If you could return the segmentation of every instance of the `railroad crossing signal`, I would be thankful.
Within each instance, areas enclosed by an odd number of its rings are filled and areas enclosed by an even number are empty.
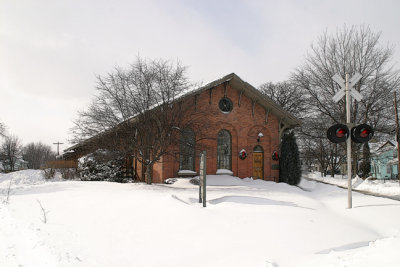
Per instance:
[[[366,124],[361,124],[357,126],[352,128],[350,132],[349,128],[346,125],[342,124],[338,124],[331,126],[327,131],[327,137],[331,142],[336,143],[341,143],[346,141],[349,136],[351,136],[351,140],[356,143],[364,143],[369,141],[373,136],[374,132],[372,127]]]
[[[364,143],[369,141],[373,136],[374,132],[371,126],[366,124],[362,124],[352,128],[350,133],[349,129],[346,125],[342,124],[337,124],[330,127],[327,132],[327,136],[330,141],[334,143],[338,143],[345,142],[350,134],[351,136],[351,140],[357,143]],[[348,74],[346,74],[346,81],[336,73],[332,78],[342,88],[331,98],[337,103],[342,97],[346,95],[346,108],[347,124],[350,125],[350,96],[354,97],[357,101],[361,101],[363,97],[359,92],[351,88],[362,78],[362,74],[356,73],[352,78],[348,79]],[[345,93],[348,92],[348,94]],[[351,147],[348,148],[351,149]]]
[[[329,128],[327,133],[328,139],[335,143],[343,142],[346,141],[347,149],[347,163],[348,185],[348,208],[352,208],[352,189],[351,176],[352,172],[351,167],[352,162],[351,159],[351,140],[358,143],[368,142],[373,136],[373,129],[368,125],[362,124],[351,129],[351,134],[352,140],[348,139],[349,133],[349,128],[345,125],[341,124],[339,125],[335,125]],[[363,97],[359,92],[354,89],[352,89],[356,84],[363,76],[357,72],[353,77],[349,79],[349,75],[347,72],[344,79],[336,73],[332,78],[342,88],[332,98],[336,103],[344,96],[346,96],[345,100],[346,106],[346,124],[349,125],[351,124],[351,96],[355,98],[357,101],[361,101]]]

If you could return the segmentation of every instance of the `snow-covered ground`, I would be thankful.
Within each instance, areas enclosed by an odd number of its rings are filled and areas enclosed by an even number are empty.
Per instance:
[[[352,179],[352,188],[355,189],[382,195],[400,197],[400,186],[398,180],[372,180],[368,179],[364,180],[358,177]],[[308,173],[306,176],[310,179],[344,187],[348,188],[347,187],[348,183],[347,176],[337,175],[333,177],[329,176],[322,177],[320,172],[315,172],[313,173]]]
[[[338,187],[304,180],[300,184],[301,188],[277,183],[231,177],[226,175],[208,176],[207,208],[198,203],[198,187],[193,185],[186,178],[169,185],[121,184],[102,182],[61,181],[44,181],[38,171],[21,171],[10,174],[0,174],[0,266],[268,266],[319,266],[399,266],[398,253],[400,249],[400,202],[393,200],[353,193],[353,209],[346,209],[347,191]],[[5,199],[10,180],[12,189],[8,204],[2,203],[1,198]],[[47,223],[42,222],[45,210]]]

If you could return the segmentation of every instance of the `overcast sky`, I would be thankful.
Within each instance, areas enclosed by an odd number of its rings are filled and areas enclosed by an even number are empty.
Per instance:
[[[0,0],[0,121],[6,124],[8,132],[21,138],[24,144],[41,141],[48,144],[58,141],[66,143],[61,149],[68,148],[69,131],[78,111],[84,109],[92,99],[97,75],[104,75],[116,66],[126,67],[139,56],[154,59],[159,58],[177,60],[188,67],[188,76],[194,82],[209,82],[233,72],[256,87],[265,82],[285,80],[295,68],[301,64],[312,43],[326,30],[333,32],[344,25],[367,24],[374,32],[382,31],[381,42],[385,46],[388,42],[396,47],[394,62],[400,68],[400,1],[319,1],[256,1],[180,0],[138,1],[108,0]]]

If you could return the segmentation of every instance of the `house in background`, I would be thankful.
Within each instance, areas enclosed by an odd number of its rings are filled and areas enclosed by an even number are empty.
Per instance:
[[[17,157],[15,160],[14,171],[16,171],[28,169],[28,162],[22,159],[22,157]],[[0,158],[0,172],[10,172],[10,167],[8,161],[4,158]]]
[[[398,174],[398,168],[397,149],[393,142],[388,141],[384,143],[377,145],[375,149],[371,147],[371,176],[378,179],[396,179]]]

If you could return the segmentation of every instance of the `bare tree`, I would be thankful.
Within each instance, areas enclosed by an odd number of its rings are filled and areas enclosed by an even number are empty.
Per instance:
[[[304,91],[302,87],[298,87],[293,83],[289,81],[280,82],[276,83],[268,82],[263,84],[258,88],[262,93],[270,98],[279,105],[283,108],[297,117],[301,118],[306,110],[306,106],[307,96]]]
[[[12,135],[5,138],[5,140],[2,144],[0,148],[0,154],[2,155],[3,161],[3,166],[9,171],[15,171],[16,164],[18,159],[21,155],[21,151],[22,147],[20,139],[16,136]]]
[[[391,62],[393,55],[393,48],[388,46],[381,46],[379,42],[380,33],[373,33],[368,26],[353,26],[349,28],[345,27],[337,30],[336,34],[330,35],[326,32],[320,37],[316,45],[311,45],[311,50],[305,58],[305,63],[296,70],[292,76],[291,81],[308,93],[309,103],[307,110],[309,116],[327,119],[332,122],[340,123],[345,121],[345,104],[343,99],[336,103],[331,99],[340,88],[331,78],[337,73],[344,78],[346,73],[353,75],[358,71],[362,76],[355,89],[363,95],[363,101],[352,101],[352,123],[359,123],[366,122],[371,124],[377,132],[386,133],[391,133],[393,129],[391,114],[392,107],[387,103],[392,103],[391,94],[400,84],[399,70],[395,70]]]
[[[327,122],[322,123],[317,119],[312,119],[308,118],[303,120],[304,126],[305,124],[307,130],[303,129],[298,132],[299,138],[300,147],[304,155],[316,161],[321,166],[321,170],[324,175],[326,175],[328,170],[332,171],[331,172],[331,176],[333,177],[335,172],[339,171],[341,164],[345,162],[346,157],[344,146],[343,144],[335,144],[330,142],[326,137],[326,130],[328,126]]]
[[[6,128],[4,124],[5,123],[0,122],[0,137],[5,137],[5,134]]]
[[[302,131],[306,136],[320,128],[328,128],[332,123],[345,123],[345,103],[343,99],[336,103],[331,99],[340,88],[331,78],[337,73],[344,78],[346,73],[352,76],[357,72],[363,76],[354,89],[363,95],[362,101],[358,102],[353,100],[351,104],[352,112],[351,121],[356,124],[367,123],[374,127],[376,135],[393,133],[394,129],[391,111],[392,107],[387,103],[392,103],[392,91],[399,87],[400,83],[399,71],[394,69],[392,61],[394,49],[389,46],[383,46],[379,43],[380,33],[375,33],[367,26],[360,26],[344,27],[331,34],[324,32],[317,42],[311,46],[311,50],[307,55],[304,62],[292,75],[291,82],[307,93],[307,112],[303,114],[304,121]],[[361,146],[353,143],[353,149],[355,172],[357,172],[357,156]],[[336,145],[323,152],[327,155],[334,154],[339,157],[336,153]],[[313,142],[315,147],[320,142],[318,139],[306,141]]]
[[[38,169],[44,164],[48,161],[53,160],[55,160],[56,154],[56,153],[52,151],[51,147],[40,142],[36,143],[32,142],[23,147],[22,151],[23,159],[28,162],[28,168],[31,169]]]
[[[371,171],[371,155],[369,145],[368,143],[364,143],[363,145],[362,152],[362,156],[360,159],[361,162],[360,167],[359,173],[362,178],[367,178]]]
[[[105,77],[98,77],[97,94],[94,100],[87,110],[80,112],[72,131],[76,143],[93,136],[97,136],[96,143],[96,149],[100,147],[122,151],[128,156],[132,156],[145,166],[146,170],[145,174],[147,183],[152,183],[152,169],[154,164],[171,151],[169,150],[179,139],[180,132],[190,124],[196,121],[194,115],[189,122],[186,116],[188,109],[193,107],[193,103],[178,99],[180,95],[189,89],[190,85],[186,76],[185,67],[163,60],[143,60],[139,58],[128,70],[117,68]]]

